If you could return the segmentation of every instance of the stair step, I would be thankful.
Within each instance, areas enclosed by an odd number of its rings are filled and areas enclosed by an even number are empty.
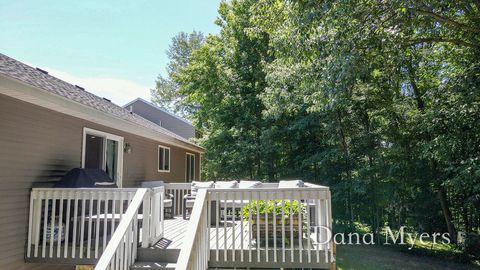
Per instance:
[[[130,265],[130,270],[143,270],[147,269],[150,270],[175,270],[176,266],[176,263],[162,262],[145,262],[141,261],[143,262],[137,262],[131,266]]]
[[[179,255],[180,251],[179,249],[168,249],[146,248],[139,248],[137,254],[137,259],[138,261],[149,262],[154,262],[159,261],[163,262],[176,263]]]

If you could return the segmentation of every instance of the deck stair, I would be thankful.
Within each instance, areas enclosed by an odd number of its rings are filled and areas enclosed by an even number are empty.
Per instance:
[[[172,249],[160,248],[157,244],[152,247],[146,248],[138,248],[137,252],[137,259],[135,263],[130,268],[131,270],[146,269],[157,270],[164,269],[168,270],[175,269],[179,254],[181,249]]]
[[[146,270],[144,269],[153,270],[175,270],[176,266],[176,263],[156,262],[137,262],[131,266],[130,267],[131,270]]]

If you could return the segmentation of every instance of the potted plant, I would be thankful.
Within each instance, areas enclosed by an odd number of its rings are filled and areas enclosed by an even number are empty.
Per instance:
[[[252,229],[252,238],[256,239],[258,235],[257,229],[259,231],[260,237],[259,241],[264,242],[266,239],[268,228],[268,241],[273,240],[274,234],[274,229],[273,224],[275,223],[277,239],[281,239],[283,230],[285,233],[285,240],[287,244],[292,240],[291,237],[293,231],[293,239],[298,238],[299,228],[302,227],[302,231],[306,231],[306,205],[300,201],[296,200],[291,201],[289,200],[254,200],[244,206],[241,213],[242,217],[245,221],[252,221],[251,227]],[[282,226],[284,223],[283,229],[282,231]]]

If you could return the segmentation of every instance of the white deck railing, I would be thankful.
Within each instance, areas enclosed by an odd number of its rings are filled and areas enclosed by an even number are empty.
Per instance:
[[[148,232],[144,226],[142,234],[144,237],[142,241],[142,247],[148,247],[153,244],[159,241],[163,237],[164,231],[164,209],[165,187],[156,187],[150,189],[149,210],[146,209],[146,202],[144,202],[144,212],[151,213],[147,218],[143,214],[144,222],[148,222]]]
[[[93,263],[98,260],[106,248],[120,224],[125,217],[126,211],[132,205],[132,200],[139,189],[95,188],[34,188],[31,193],[30,204],[29,225],[26,252],[27,261],[31,262],[54,261],[59,259],[64,262]],[[164,187],[146,189],[145,199],[139,212],[130,223],[136,223],[130,228],[136,230],[136,236],[142,231],[141,246],[146,247],[155,242],[163,236],[164,222],[163,209]],[[137,243],[141,239],[136,239]]]
[[[262,264],[267,265],[279,264],[287,266],[304,265],[324,264],[333,262],[333,243],[330,238],[332,225],[330,195],[329,188],[311,185],[307,187],[282,189],[276,188],[243,189],[208,189],[209,201],[212,205],[212,211],[217,213],[217,217],[211,226],[212,242],[211,247],[214,252],[211,263],[240,263],[243,267],[253,263],[258,266]]]
[[[326,187],[309,184],[305,187],[284,189],[278,188],[278,184],[270,183],[254,189],[214,189],[200,190],[197,194],[177,266],[177,269],[204,270],[208,267],[224,267],[229,266],[244,267],[296,268],[300,267],[315,268],[325,268],[334,261],[333,246],[331,239],[332,220],[330,190]],[[164,187],[148,189],[35,188],[31,192],[28,238],[26,252],[27,262],[38,262],[58,259],[63,262],[94,263],[98,260],[97,269],[127,269],[134,261],[140,239],[143,247],[148,247],[162,237],[164,228],[163,205],[165,192],[175,194],[176,215],[183,213],[183,195],[190,193],[190,183],[181,184],[168,184]],[[264,211],[265,206],[271,210]]]
[[[280,267],[297,268],[302,266],[312,268],[325,268],[334,262],[334,250],[331,232],[332,227],[331,200],[329,188],[311,184],[301,188],[291,188],[279,189],[276,184],[268,184],[256,189],[208,189],[205,201],[197,195],[187,231],[183,248],[178,262],[182,269],[205,270],[204,250],[210,250],[210,254],[207,259],[210,267],[224,267],[234,265],[238,267]],[[206,232],[208,241],[199,240],[203,235],[199,232]],[[264,207],[269,207],[270,211],[264,211]],[[204,226],[206,221],[206,230],[199,228]]]
[[[34,188],[31,193],[30,204],[30,211],[27,250],[27,258],[64,258],[83,259],[98,258],[108,241],[108,237],[112,234],[118,224],[119,220],[124,214],[137,189],[114,189],[108,188],[104,189],[52,188]]]
[[[174,200],[173,201],[174,205],[173,207],[174,215],[181,215],[183,214],[184,206],[183,208],[184,201],[183,199],[185,195],[190,194],[191,188],[191,183],[165,183],[165,193],[173,195]]]
[[[185,241],[179,255],[176,270],[205,270],[208,268],[209,256],[209,237],[208,224],[209,219],[207,203],[207,194],[206,190],[200,190],[195,198],[195,202],[190,220],[188,224],[187,231],[185,237]]]
[[[148,209],[150,203],[148,189],[138,189],[127,210],[125,213],[107,246],[95,267],[95,270],[120,269],[129,269],[131,265],[135,262],[136,258],[138,242],[138,224],[137,219],[139,215],[139,211],[142,201],[147,207],[144,208]],[[144,228],[148,231],[148,222]]]

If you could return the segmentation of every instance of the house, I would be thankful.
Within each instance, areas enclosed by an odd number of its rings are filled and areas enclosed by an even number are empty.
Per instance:
[[[57,181],[69,170],[76,167],[100,168],[106,171],[120,188],[138,187],[141,181],[148,179],[163,180],[167,182],[187,182],[200,179],[200,159],[204,149],[194,144],[187,139],[119,106],[104,98],[99,97],[88,92],[80,86],[68,83],[52,76],[42,69],[31,67],[0,53],[0,221],[0,269],[38,269],[38,265],[24,264],[24,251],[28,223],[29,197],[34,184]]]
[[[170,131],[187,139],[194,138],[195,136],[195,129],[193,125],[189,122],[179,117],[156,105],[141,98],[137,98],[123,106],[123,107],[136,114],[141,116],[146,119]]]
[[[265,183],[258,181],[199,181],[201,155],[205,150],[179,135],[129,110],[88,92],[80,86],[70,84],[49,75],[46,71],[31,67],[0,53],[0,184],[0,268],[5,269],[71,269],[79,265],[94,265],[96,270],[123,269],[205,270],[209,268],[226,269],[232,268],[249,269],[302,268],[329,269],[335,268],[335,249],[331,238],[332,220],[331,194],[328,187],[296,180]],[[118,188],[64,188],[36,185],[57,182],[66,172],[75,167],[102,169],[117,184]],[[162,179],[163,184],[146,183],[152,187],[142,188],[142,182]],[[168,207],[172,215],[167,219],[164,214]]]

